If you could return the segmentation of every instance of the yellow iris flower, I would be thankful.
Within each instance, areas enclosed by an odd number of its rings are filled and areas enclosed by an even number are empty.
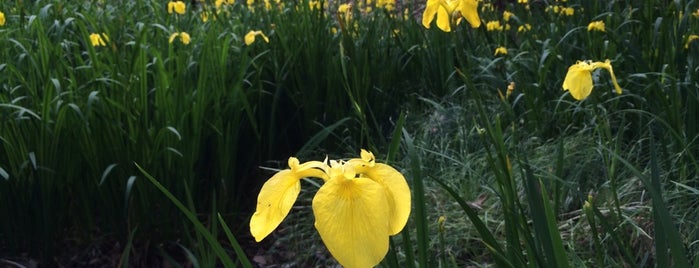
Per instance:
[[[561,9],[560,14],[568,16],[573,16],[575,12],[575,9],[571,7],[566,7]]]
[[[169,38],[169,43],[172,43],[175,39],[176,37],[180,37],[180,41],[185,45],[187,45],[191,42],[191,38],[189,34],[185,32],[177,32],[172,34],[171,34]]]
[[[107,41],[109,40],[106,34],[102,33],[102,34],[93,33],[89,36],[92,46],[106,46],[106,44],[105,40]]]
[[[178,14],[184,14],[186,9],[186,6],[184,2],[180,1],[170,1],[172,2],[168,2],[168,13],[171,14],[174,12]]]
[[[261,36],[266,43],[269,43],[269,38],[261,31],[255,31],[251,30],[245,35],[244,40],[245,44],[247,45],[251,45],[255,40],[257,35]]]
[[[604,21],[600,21],[594,21],[588,24],[587,30],[590,31],[596,31],[605,32],[605,25]]]
[[[486,23],[486,27],[487,31],[501,31],[504,29],[502,25],[501,25],[499,21],[489,21]]]
[[[508,53],[508,51],[506,47],[504,47],[500,46],[502,47],[497,47],[495,50],[494,54],[495,56],[502,55],[507,55]]]
[[[622,89],[618,84],[609,59],[602,62],[578,61],[575,65],[570,66],[567,73],[562,86],[564,91],[570,91],[570,93],[576,100],[583,100],[589,96],[593,88],[592,71],[599,68],[605,69],[609,72],[617,94],[622,94]]]
[[[379,263],[387,253],[389,245],[389,236],[398,234],[407,222],[411,206],[411,197],[407,182],[401,173],[389,165],[375,162],[375,156],[370,152],[362,149],[361,157],[344,161],[312,161],[300,163],[298,159],[291,157],[288,162],[290,169],[281,170],[271,177],[262,187],[258,196],[256,211],[250,220],[250,231],[258,242],[270,234],[288,214],[300,191],[300,179],[307,177],[321,178],[325,182],[313,198],[312,205],[316,227],[324,244],[339,263],[345,267],[373,267]]]
[[[456,21],[457,26],[460,21],[461,16],[469,22],[473,28],[479,28],[481,23],[478,12],[478,0],[427,0],[426,6],[423,14],[422,23],[424,27],[429,29],[432,21],[436,18],[438,28],[446,32],[450,32],[452,21]]]
[[[0,12],[0,26],[4,26],[6,22],[5,14],[2,12]]]
[[[507,23],[514,14],[513,13],[506,10],[504,10],[502,16],[503,16],[503,20]]]

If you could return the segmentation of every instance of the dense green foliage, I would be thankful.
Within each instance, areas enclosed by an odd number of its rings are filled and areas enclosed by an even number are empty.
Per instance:
[[[261,251],[289,251],[293,257],[266,260],[305,266],[333,261],[318,260],[316,251],[293,255],[319,240],[311,234],[312,216],[286,219],[287,231],[266,239],[292,241],[281,248],[269,241],[259,245],[252,241],[247,226],[261,184],[291,156],[355,156],[364,147],[403,170],[414,192],[415,213],[402,235],[395,237],[385,264],[390,267],[492,265],[508,267],[661,266],[699,265],[699,210],[699,39],[699,3],[692,1],[529,1],[480,1],[481,26],[475,29],[462,22],[451,33],[421,26],[420,2],[398,2],[396,9],[377,7],[368,0],[353,4],[350,17],[338,11],[339,2],[301,2],[251,1],[224,5],[186,3],[185,14],[169,13],[167,1],[0,1],[5,20],[0,33],[0,260],[24,261],[20,256],[47,264],[77,265],[71,255],[99,244],[114,244],[120,265],[148,265],[143,255],[159,255],[162,260],[205,266],[247,264],[236,238],[251,259]],[[592,95],[580,102],[561,89],[568,67],[581,60],[602,61],[609,58],[624,93],[616,95],[608,72],[595,71]],[[244,44],[246,33],[260,29],[270,40]],[[191,43],[167,40],[175,32],[188,32]],[[308,193],[302,193],[300,213],[307,216]],[[105,45],[92,46],[90,34],[101,34]],[[603,21],[605,31],[587,30],[592,21]],[[487,25],[495,20],[504,27],[500,31]],[[499,46],[507,49],[507,55],[494,55]]]

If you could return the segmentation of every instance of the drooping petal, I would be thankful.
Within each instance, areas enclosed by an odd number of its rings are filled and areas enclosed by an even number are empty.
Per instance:
[[[301,164],[298,159],[291,156],[288,160],[289,169],[282,170],[273,175],[263,186],[258,196],[256,211],[253,215],[250,222],[250,231],[254,238],[259,242],[271,233],[283,220],[288,214],[298,196],[300,189],[300,182],[301,178],[310,177],[316,177],[327,181],[328,177],[325,171],[329,169],[325,162],[315,161],[309,161]]]
[[[480,27],[481,23],[478,12],[478,1],[476,0],[462,0],[462,3],[460,5],[460,12],[462,16],[466,19],[473,28],[477,28]]]
[[[362,177],[368,178],[380,184],[386,192],[389,209],[389,223],[390,235],[394,235],[400,232],[407,222],[411,209],[411,193],[407,182],[402,174],[394,168],[388,165],[380,163],[376,163],[374,155],[371,152],[361,149],[361,159],[349,159],[346,166],[352,167],[353,170]]]
[[[592,68],[588,63],[584,62],[579,62],[571,66],[570,66],[567,73],[562,86],[564,90],[568,90],[573,97],[578,100],[582,100],[588,97],[591,92],[593,87],[593,83],[591,74]]]
[[[440,8],[439,1],[440,0],[428,0],[424,10],[422,19],[422,23],[425,28],[429,29],[434,18],[437,14],[438,9]]]
[[[437,24],[438,28],[445,32],[449,32],[451,31],[451,27],[450,20],[451,18],[449,13],[445,7],[441,6],[438,8],[437,15]]]
[[[176,32],[172,34],[171,34],[168,40],[170,42],[168,43],[173,43],[174,39],[178,36],[180,35],[178,34],[180,33]]]
[[[244,41],[246,45],[251,45],[255,40],[256,34],[257,36],[257,31],[250,30],[246,35],[245,34]]]
[[[250,222],[250,231],[254,238],[259,242],[271,233],[282,221],[286,217],[297,198],[300,191],[300,178],[290,170],[286,169],[278,172],[264,184],[258,196],[256,211],[253,215]]]
[[[398,234],[404,227],[408,220],[411,209],[411,193],[406,180],[402,174],[389,165],[378,163],[367,170],[363,175],[379,183],[384,189],[386,191],[387,199],[389,206],[389,223],[390,235]]]
[[[315,226],[327,248],[339,263],[345,267],[351,268],[358,267],[374,267],[385,257],[389,246],[389,208],[385,191],[381,185],[374,181],[367,178],[360,178],[347,179],[344,175],[328,180],[319,190],[315,196],[312,203],[315,219]]]
[[[592,64],[593,68],[601,68],[605,69],[609,72],[612,79],[612,82],[615,88],[616,93],[618,94],[622,94],[622,90],[620,86],[618,85],[615,74],[614,74],[611,63],[609,59],[608,59],[604,61],[606,62],[596,62]]]

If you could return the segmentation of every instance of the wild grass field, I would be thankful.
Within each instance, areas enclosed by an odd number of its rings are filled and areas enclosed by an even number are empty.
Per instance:
[[[103,1],[14,0],[0,2],[0,267],[488,267],[699,267],[699,1],[479,0],[386,0],[328,1],[321,0]]]

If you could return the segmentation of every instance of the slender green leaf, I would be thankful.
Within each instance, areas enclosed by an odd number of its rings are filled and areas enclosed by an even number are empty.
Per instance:
[[[218,219],[223,229],[237,256],[238,261],[246,268],[253,268],[252,264],[247,257],[241,246],[236,239],[220,214],[217,214]]]
[[[217,255],[225,267],[233,267],[235,266],[233,262],[227,254],[220,244],[216,239],[197,218],[196,215],[192,214],[186,207],[183,203],[182,203],[154,178],[149,174],[140,166],[137,163],[136,166],[148,180],[174,204],[178,207],[178,208],[190,221],[194,225],[197,232],[204,236],[204,237],[209,244]]]

